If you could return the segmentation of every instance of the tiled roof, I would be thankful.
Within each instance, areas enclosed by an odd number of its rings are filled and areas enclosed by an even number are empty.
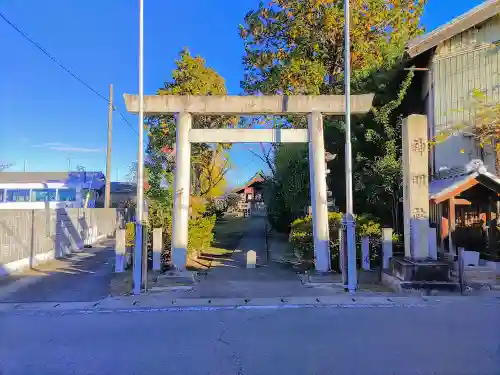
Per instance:
[[[462,172],[452,175],[445,175],[446,177],[433,180],[429,185],[429,199],[436,200],[466,183],[477,178],[480,183],[485,181],[492,182],[491,186],[498,188],[498,192],[500,192],[500,178],[487,171],[481,161],[477,160],[474,160],[464,167],[451,169]]]
[[[51,181],[65,181],[68,177],[68,172],[0,172],[0,183],[41,183]]]
[[[235,189],[234,190],[235,193],[240,192],[246,187],[248,187],[254,184],[255,183],[260,183],[264,181],[265,177],[264,173],[261,171],[260,171],[256,173],[246,184]]]
[[[477,171],[466,175],[461,175],[448,178],[433,180],[429,185],[429,199],[436,199],[445,194],[456,189],[456,188],[469,181],[475,179],[478,175]]]

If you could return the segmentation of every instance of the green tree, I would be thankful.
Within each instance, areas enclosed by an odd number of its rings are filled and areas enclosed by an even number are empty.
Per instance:
[[[258,9],[249,12],[245,18],[245,24],[240,26],[240,34],[244,41],[246,54],[244,60],[246,71],[243,87],[248,92],[299,94],[341,93],[343,89],[344,39],[344,15],[343,2],[336,0],[273,0],[267,6],[261,3]],[[363,78],[367,78],[373,71],[390,68],[401,58],[407,41],[422,32],[419,20],[423,11],[424,0],[351,0],[351,59],[353,78],[353,86],[363,86]]]
[[[173,116],[165,115],[161,116],[148,117],[146,126],[148,130],[149,141],[147,150],[148,156],[149,186],[149,194],[151,198],[172,199],[172,191],[161,187],[161,182],[165,180],[170,188],[173,181],[173,171],[175,163],[175,121]],[[176,67],[172,74],[172,80],[165,83],[163,87],[158,90],[158,95],[227,95],[224,79],[214,70],[206,66],[204,59],[199,56],[192,56],[186,47],[176,61]],[[202,143],[192,145],[192,195],[197,195],[207,199],[225,188],[225,175],[229,166],[229,157],[225,151],[231,145],[210,145]],[[214,116],[196,116],[193,121],[193,128],[220,128],[233,127],[238,124],[238,119],[234,117]],[[202,200],[196,200],[197,207]]]
[[[229,193],[226,197],[226,202],[227,208],[231,210],[235,210],[238,206],[239,203],[241,199],[239,195],[235,193]]]
[[[273,224],[281,229],[285,230],[292,221],[299,217],[304,215],[309,204],[309,188],[308,150],[307,146],[299,144],[284,144],[276,147],[273,157],[272,162],[274,166],[274,174],[266,180],[266,205],[268,209],[268,214]]]
[[[402,62],[406,42],[423,32],[419,21],[423,11],[424,0],[351,0],[351,59],[352,77],[351,86],[353,94],[371,92],[376,94],[373,112],[361,118],[352,118],[353,152],[356,159],[354,174],[358,189],[355,193],[356,212],[364,211],[368,208],[377,208],[381,214],[393,217],[392,206],[383,203],[398,194],[398,168],[400,156],[398,120],[400,116],[399,107],[411,81],[403,69]],[[344,15],[343,2],[335,0],[274,0],[267,5],[261,4],[258,9],[249,12],[245,18],[245,24],[240,26],[240,33],[245,45],[245,76],[242,86],[248,93],[321,94],[339,94],[343,93],[344,35]],[[327,184],[339,202],[343,202],[345,194],[344,169],[344,123],[342,119],[326,117],[324,122],[326,150],[340,156],[329,166],[332,171]],[[283,178],[272,187],[279,198],[274,199],[275,205],[282,201],[288,216],[294,217],[284,198],[297,188],[284,182],[289,179]],[[298,173],[295,169],[275,163],[275,175]],[[306,118],[288,118],[288,123],[295,127],[304,127]],[[301,189],[302,201],[309,200],[308,189]],[[306,162],[302,167],[302,174],[306,176],[308,169]],[[378,194],[369,195],[368,186],[372,191],[377,190]]]

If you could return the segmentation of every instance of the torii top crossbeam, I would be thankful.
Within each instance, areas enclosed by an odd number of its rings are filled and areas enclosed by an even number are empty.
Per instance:
[[[151,95],[144,97],[144,113],[149,115],[160,114],[170,114],[184,112],[193,114],[216,115],[250,115],[254,114],[271,115],[304,114],[318,112],[328,115],[345,115],[345,97],[341,95],[328,95],[258,96],[208,96],[178,95]],[[374,95],[369,94],[351,96],[351,114],[365,114],[370,110]],[[127,111],[133,113],[138,113],[139,109],[138,95],[123,94]]]

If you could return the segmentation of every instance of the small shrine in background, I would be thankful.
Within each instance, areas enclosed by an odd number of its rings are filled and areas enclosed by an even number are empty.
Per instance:
[[[238,213],[243,216],[246,217],[254,215],[259,216],[264,216],[266,211],[264,201],[264,186],[265,176],[263,172],[259,171],[243,186],[236,188],[233,192],[241,197],[238,207]]]

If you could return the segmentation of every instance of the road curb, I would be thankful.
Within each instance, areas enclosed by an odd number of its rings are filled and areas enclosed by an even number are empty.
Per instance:
[[[458,296],[440,297],[367,297],[334,296],[318,297],[254,298],[250,299],[240,298],[186,298],[174,299],[139,297],[137,297],[139,298],[129,297],[107,298],[100,301],[90,302],[82,302],[0,303],[0,313],[17,312],[37,312],[78,311],[82,313],[121,311],[123,312],[144,311],[215,310],[283,309],[302,308],[375,308],[407,307],[417,307],[436,306],[446,304],[475,304],[482,305],[487,304],[500,305],[500,297],[462,297]]]

